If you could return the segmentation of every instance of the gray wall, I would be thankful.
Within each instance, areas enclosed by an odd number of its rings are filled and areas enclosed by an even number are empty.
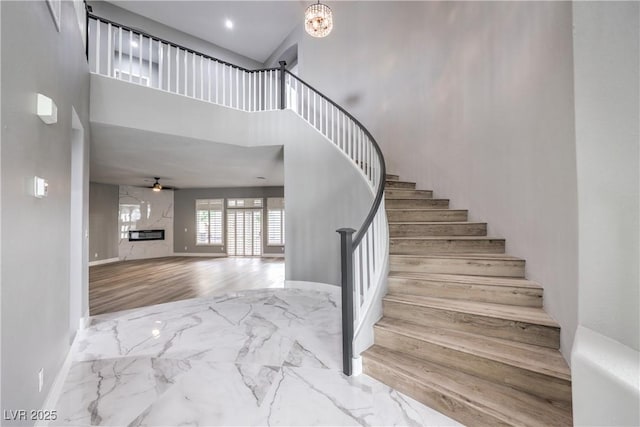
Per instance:
[[[562,352],[568,357],[577,323],[577,197],[573,94],[572,15],[570,2],[333,2],[336,26],[329,37],[322,39],[307,37],[299,27],[287,43],[298,42],[300,75],[312,85],[340,103],[366,125],[382,146],[389,172],[418,183],[419,188],[435,190],[435,196],[451,198],[452,208],[469,208],[471,219],[489,221],[489,234],[507,238],[507,252],[527,259],[527,277],[544,285],[545,308],[562,326]]]
[[[226,240],[224,246],[196,246],[195,221],[196,217],[195,206],[197,199],[244,198],[284,197],[284,187],[239,187],[237,188],[213,188],[191,189],[181,189],[174,192],[174,253],[226,253]],[[263,211],[263,253],[268,254],[283,254],[283,246],[267,246],[267,209],[265,200]]]
[[[119,232],[118,228],[119,202],[119,186],[114,185],[90,182],[89,195],[89,257],[90,261],[96,261],[114,258],[118,258],[118,252]]]
[[[358,230],[362,224],[373,202],[373,194],[352,161],[330,142],[313,130],[317,137],[303,138],[286,143],[284,155],[285,167],[286,256],[285,273],[285,280],[317,282],[340,285],[340,241],[337,229],[346,227]]]
[[[84,49],[72,2],[62,2],[62,29],[57,31],[45,2],[4,2],[0,2],[2,42],[1,86],[2,95],[1,184],[2,216],[1,231],[4,248],[1,261],[2,300],[1,304],[2,378],[2,410],[17,409],[39,409],[69,349],[71,336],[74,331],[69,330],[70,230],[72,111],[73,105],[85,130],[85,144],[89,139],[88,109],[89,78]],[[56,102],[58,109],[58,123],[46,126],[35,114],[37,92],[47,94]],[[49,182],[49,196],[38,200],[30,195],[29,186],[34,175],[45,177]],[[38,394],[38,370],[44,368],[44,389]],[[7,420],[2,425],[12,425]]]
[[[579,325],[572,357],[572,367],[574,422],[578,425],[640,425],[640,317],[639,228],[640,160],[640,32],[640,5],[636,2],[575,2],[573,6],[574,38],[576,140],[577,161],[579,222]]]
[[[152,35],[181,45],[222,60],[250,69],[255,69],[262,68],[262,64],[256,61],[201,39],[187,34],[158,22],[103,1],[90,1],[89,4],[93,7],[93,11],[96,15],[133,28],[139,29]]]

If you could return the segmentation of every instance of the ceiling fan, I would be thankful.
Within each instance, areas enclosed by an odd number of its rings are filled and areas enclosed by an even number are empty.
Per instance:
[[[150,188],[154,191],[158,192],[162,190],[176,190],[176,188],[174,187],[167,186],[160,184],[159,180],[162,179],[159,177],[153,177],[154,182],[153,185],[145,187],[146,188]],[[151,180],[150,180],[146,180],[144,181],[151,182]]]

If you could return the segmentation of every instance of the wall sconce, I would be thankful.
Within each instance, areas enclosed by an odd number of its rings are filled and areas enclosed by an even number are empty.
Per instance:
[[[49,124],[53,124],[57,122],[57,107],[52,99],[42,94],[38,93],[37,96],[37,114],[44,123]]]
[[[47,196],[48,190],[48,181],[43,178],[35,176],[33,180],[33,186],[34,196],[37,198],[42,198]]]

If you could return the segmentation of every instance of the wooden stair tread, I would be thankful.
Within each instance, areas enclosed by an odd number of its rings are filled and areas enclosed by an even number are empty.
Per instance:
[[[363,353],[365,360],[365,373],[367,369],[367,359],[376,362],[406,382],[418,384],[437,393],[436,402],[446,406],[452,400],[459,402],[459,405],[452,405],[451,409],[461,411],[455,414],[447,414],[468,423],[474,419],[459,406],[468,406],[479,412],[486,414],[487,418],[474,422],[478,424],[489,424],[489,418],[508,425],[525,425],[529,426],[552,425],[572,425],[570,405],[558,407],[545,400],[509,387],[496,384],[462,372],[408,356],[374,345]]]
[[[394,224],[405,225],[459,225],[463,224],[476,225],[483,225],[487,224],[482,222],[464,221],[389,221],[388,224],[390,225]]]
[[[543,309],[535,307],[514,306],[508,305],[469,301],[427,297],[411,295],[393,294],[388,294],[383,299],[387,301],[416,306],[421,306],[436,309],[494,318],[533,324],[555,328],[559,328],[558,323],[546,313]]]
[[[402,320],[383,317],[375,326],[392,332],[453,349],[459,351],[493,360],[516,367],[567,381],[571,380],[570,371],[566,362],[559,351],[544,347],[497,338],[487,337],[460,331],[429,327],[410,323]]]
[[[478,259],[513,261],[525,261],[521,258],[515,257],[502,254],[494,254],[482,253],[478,254],[470,253],[463,253],[459,254],[431,254],[427,255],[415,254],[389,254],[393,257],[408,258],[442,258],[465,259]]]
[[[506,239],[497,237],[477,236],[418,236],[416,237],[390,237],[391,240],[476,240],[499,241],[503,241]]]
[[[388,178],[384,180],[387,182],[395,183],[410,184],[415,184],[417,183],[409,181],[405,181],[398,179],[388,179]]]
[[[447,203],[451,200],[447,199],[435,198],[428,197],[430,198],[420,197],[408,197],[396,198],[391,195],[392,196],[385,196],[386,200],[392,200],[413,201],[422,201],[427,200],[435,202],[447,202]],[[390,209],[396,209],[405,210],[407,209],[401,208],[392,208]],[[391,191],[396,191],[395,189]]]
[[[458,209],[438,208],[434,209],[416,208],[386,208],[386,211],[430,211],[428,212],[437,211],[450,211],[467,212],[467,210],[465,209]],[[449,200],[447,199],[429,199],[432,200]]]
[[[461,275],[449,274],[427,273],[411,272],[393,271],[389,273],[389,277],[406,278],[410,279],[429,280],[441,282],[447,282],[460,283],[474,285],[517,287],[539,289],[543,289],[538,283],[522,278],[510,278],[487,276],[481,276]]]

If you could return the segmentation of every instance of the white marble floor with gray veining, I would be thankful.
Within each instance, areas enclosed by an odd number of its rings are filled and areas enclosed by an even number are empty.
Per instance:
[[[73,351],[73,362],[57,405],[58,419],[51,425],[158,426],[306,426],[401,425],[414,426],[457,425],[456,422],[367,376],[346,377],[341,372],[340,294],[292,289],[266,289],[234,293],[218,297],[187,300],[94,317],[89,327],[79,333]]]

